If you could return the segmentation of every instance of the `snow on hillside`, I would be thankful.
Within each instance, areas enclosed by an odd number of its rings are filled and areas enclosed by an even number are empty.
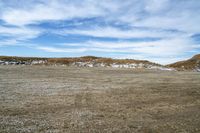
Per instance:
[[[175,69],[170,68],[157,64],[146,61],[134,60],[116,60],[108,58],[97,58],[91,57],[73,58],[65,58],[61,59],[57,58],[49,59],[38,59],[20,58],[17,57],[13,58],[7,58],[3,60],[0,60],[0,65],[57,65],[64,65],[80,67],[107,67],[116,68],[143,69],[159,70],[168,71],[172,71]]]

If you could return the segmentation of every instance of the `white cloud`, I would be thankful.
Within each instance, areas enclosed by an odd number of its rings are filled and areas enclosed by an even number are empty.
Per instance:
[[[33,29],[25,27],[6,27],[0,26],[0,34],[3,35],[11,37],[17,37],[15,36],[19,37],[32,38],[38,36],[38,33],[39,35],[42,31],[38,29]]]
[[[147,55],[156,56],[160,55],[158,56],[160,57],[177,56],[183,53],[191,51],[195,49],[196,47],[196,45],[190,45],[193,43],[192,40],[183,38],[172,38],[174,39],[169,39],[156,41],[152,42],[120,42],[116,43],[112,42],[111,43],[105,42],[89,42],[90,47],[104,48],[108,50],[109,49],[116,49],[121,50],[121,52],[133,53],[137,53]]]
[[[178,61],[181,59],[185,59],[185,57],[178,57],[184,53],[191,52],[198,47],[200,46],[196,45],[190,45],[192,44],[192,40],[183,38],[173,38],[173,39],[154,41],[156,42],[105,42],[91,41],[83,43],[70,44],[58,44],[58,46],[62,46],[62,48],[52,47],[45,46],[45,47],[41,46],[35,47],[38,49],[43,50],[49,52],[55,52],[68,53],[73,52],[75,53],[80,52],[78,53],[87,52],[96,52],[113,53],[111,52],[117,53],[115,57],[118,58],[125,58],[142,59],[149,60],[155,62],[164,64],[171,63],[173,62],[171,61]],[[78,48],[70,48],[69,50],[68,46],[78,46]],[[119,54],[123,52],[123,55]]]
[[[146,10],[148,15],[145,17],[133,22],[134,21],[129,21],[129,19],[124,19],[123,21],[129,22],[133,25],[138,26],[150,27],[154,28],[173,29],[189,33],[196,33],[200,32],[199,24],[200,20],[200,15],[199,17],[200,11],[200,1],[192,0],[185,1],[173,0],[149,0],[148,4],[145,7]]]
[[[200,2],[195,0],[186,1],[172,0],[125,0],[127,1],[120,0],[116,1],[110,0],[103,0],[99,1],[91,0],[74,0],[76,1],[60,0],[56,1],[52,0],[39,0],[40,2],[32,0],[28,2],[20,1],[15,2],[17,6],[21,4],[21,8],[13,6],[4,7],[1,11],[1,19],[10,24],[17,25],[23,25],[41,22],[41,21],[56,20],[63,20],[75,18],[87,18],[95,16],[101,16],[105,18],[105,20],[109,20],[129,22],[130,24],[134,25],[154,27],[164,28],[171,28],[183,30],[188,31],[194,31],[197,27],[199,32],[198,24],[200,19],[199,15],[200,11]]]
[[[50,52],[86,52],[90,51],[105,52],[115,52],[128,54],[133,53],[139,53],[139,55],[145,57],[144,59],[151,56],[156,57],[160,59],[165,58],[177,57],[182,54],[187,52],[191,52],[195,49],[200,47],[197,45],[190,45],[193,43],[192,40],[183,38],[173,38],[173,39],[154,41],[156,42],[106,42],[90,41],[85,43],[67,44],[60,44],[56,46],[62,46],[62,48],[56,47],[58,48],[52,47],[47,47],[49,46],[43,47],[36,47],[39,49]],[[66,48],[69,46],[75,46],[79,48]]]
[[[69,34],[75,34],[91,36],[96,37],[109,37],[126,39],[131,38],[167,38],[177,36],[185,36],[185,33],[177,32],[173,32],[169,31],[152,29],[153,30],[145,29],[139,29],[135,28],[127,30],[121,30],[116,28],[110,27],[95,27],[91,29],[74,29],[58,31],[57,33],[60,34],[64,35]]]
[[[145,7],[144,7],[146,11],[151,12],[149,13],[154,13],[162,11],[168,8],[169,4],[169,0],[150,0],[146,1]]]
[[[191,34],[198,33],[200,30],[200,26],[199,28],[198,24],[200,21],[200,17],[196,17],[191,19],[191,16],[194,15],[194,17],[196,13],[192,13],[194,14],[185,14],[180,16],[156,16],[152,17],[139,21],[133,24],[136,26],[142,26],[156,28],[174,29],[176,29],[180,31],[187,32],[185,33]]]
[[[2,16],[2,19],[9,24],[16,25],[24,25],[36,23],[43,21],[54,20],[61,20],[70,19],[78,17],[82,18],[90,16],[95,16],[103,13],[91,3],[80,4],[72,3],[64,3],[57,1],[49,1],[44,4],[38,3],[40,4],[29,3],[32,4],[33,4],[33,6],[28,8],[16,9],[17,8],[9,8],[5,11],[4,12]]]
[[[84,52],[87,50],[84,48],[77,48],[79,49],[75,48],[77,49],[63,48],[49,47],[45,46],[47,47],[43,46],[38,46],[34,48],[48,52],[64,53],[75,53]]]
[[[10,27],[0,26],[0,36],[8,36],[10,39],[0,40],[0,45],[9,45],[20,44],[21,41],[29,40],[38,36],[46,32],[51,32],[63,35],[72,34],[76,34],[97,37],[108,37],[124,39],[135,38],[145,38],[149,37],[162,38],[162,40],[137,42],[113,42],[93,41],[70,44],[66,44],[64,48],[59,48],[59,44],[56,44],[52,47],[49,46],[35,45],[35,48],[49,52],[65,52],[69,53],[76,52],[78,53],[90,51],[105,52],[110,53],[115,52],[134,53],[130,55],[164,63],[177,60],[182,59],[183,55],[199,48],[199,45],[192,41],[190,37],[192,35],[200,32],[200,25],[199,27],[200,19],[200,1],[194,0],[137,0],[116,0],[118,1],[110,0],[103,0],[99,1],[95,0],[76,0],[72,1],[68,0],[32,0],[28,1],[20,0],[16,0],[0,2],[0,19],[7,25],[13,25],[18,27]],[[26,25],[49,21],[71,20],[75,18],[90,18],[92,17],[101,17],[105,23],[105,25],[101,25],[91,28],[86,27],[82,29],[77,28],[73,29],[61,29],[58,31],[50,31],[48,28],[43,30],[29,27]],[[111,22],[121,23],[128,26],[132,26],[132,28],[124,30],[110,26]],[[135,26],[140,27],[140,29],[134,28]],[[70,48],[74,46],[78,46],[75,48]],[[162,61],[162,59],[167,60],[169,61]],[[180,31],[178,32],[171,32],[173,31]]]
[[[112,20],[117,22],[118,21],[122,21],[127,22],[132,25],[151,27],[166,29],[170,28],[179,30],[187,32],[199,32],[199,25],[200,19],[199,15],[200,11],[200,2],[193,0],[188,1],[166,0],[133,0],[121,1],[123,0],[116,1],[108,0],[96,1],[88,0],[78,1],[80,0],[73,1],[63,0],[55,1],[51,0],[47,1],[43,0],[40,0],[40,2],[36,2],[32,1],[26,2],[22,1],[17,4],[26,5],[20,7],[5,7],[1,10],[1,19],[9,24],[18,25],[23,25],[42,22],[42,21],[57,20],[67,20],[75,18],[86,18],[98,16],[104,17],[106,21]]]
[[[36,37],[43,33],[44,32],[40,29],[34,29],[26,27],[8,27],[0,26],[0,35],[4,36],[5,37],[9,37],[4,39],[5,40],[0,40],[0,44],[1,46],[6,45],[20,45],[21,41],[25,41]]]

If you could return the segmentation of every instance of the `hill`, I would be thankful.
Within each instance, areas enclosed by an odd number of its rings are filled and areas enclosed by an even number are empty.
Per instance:
[[[192,58],[187,60],[178,62],[171,64],[167,65],[168,67],[172,67],[178,70],[195,70],[200,71],[200,54],[193,56]]]
[[[153,69],[170,70],[170,69],[166,67],[159,64],[155,63],[145,60],[124,59],[116,59],[99,57],[91,56],[87,56],[72,58],[45,58],[27,57],[16,57],[4,56],[0,56],[0,65],[65,65],[81,67],[104,67],[123,68],[136,68]]]

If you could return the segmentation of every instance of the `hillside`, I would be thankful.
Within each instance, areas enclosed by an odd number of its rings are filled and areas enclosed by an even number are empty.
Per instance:
[[[119,59],[105,58],[92,56],[88,56],[72,58],[43,58],[25,57],[14,57],[4,56],[0,56],[0,65],[64,65],[82,67],[104,67],[123,68],[140,68],[149,69],[153,69],[172,70],[159,64],[154,63],[146,60],[142,60],[126,59]]]
[[[167,65],[168,67],[172,67],[178,70],[195,70],[200,71],[200,54],[193,56],[192,58],[187,60],[178,62],[171,64]]]

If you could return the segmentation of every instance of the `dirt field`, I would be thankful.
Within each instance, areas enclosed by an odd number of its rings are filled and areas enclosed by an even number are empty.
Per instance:
[[[195,133],[200,132],[200,73],[194,72],[179,72],[157,71],[151,71],[124,69],[98,68],[76,68],[60,66],[0,66],[0,133],[60,133],[64,132],[68,133],[109,133],[113,132],[120,133],[132,133],[136,132],[143,133]]]

